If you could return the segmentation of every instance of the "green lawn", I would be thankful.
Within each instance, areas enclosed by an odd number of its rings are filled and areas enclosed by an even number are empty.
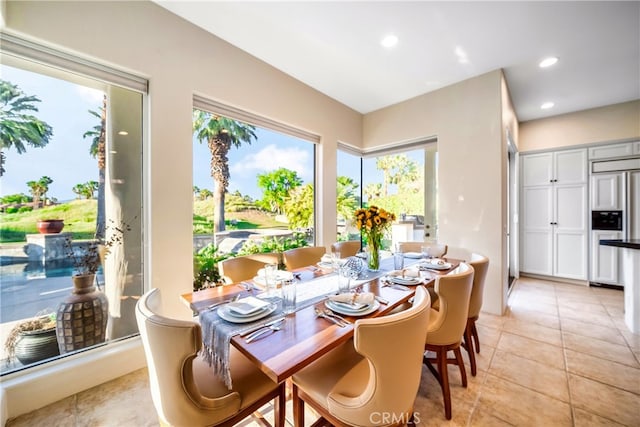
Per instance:
[[[9,214],[0,212],[0,243],[19,242],[26,242],[26,234],[38,234],[36,223],[38,219],[63,219],[65,224],[63,232],[72,232],[74,240],[90,239],[94,236],[97,207],[97,200],[76,200],[66,203],[26,212]],[[225,216],[228,230],[237,229],[270,228],[287,228],[286,224],[275,221],[274,216],[263,211],[251,209],[246,211],[226,212]],[[203,201],[194,202],[193,230],[194,234],[212,234],[212,221],[213,203],[210,199]]]
[[[0,213],[0,243],[15,242],[21,242],[26,241],[26,234],[38,234],[36,224],[39,219],[63,219],[65,224],[63,232],[72,232],[74,240],[89,239],[94,236],[97,210],[97,200],[75,200],[70,202],[53,206],[46,207],[29,212],[15,213]]]

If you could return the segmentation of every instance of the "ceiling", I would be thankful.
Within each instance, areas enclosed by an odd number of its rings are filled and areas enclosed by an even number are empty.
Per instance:
[[[155,0],[163,7],[338,101],[362,113],[367,113],[499,68],[504,70],[518,118],[523,121],[633,100],[640,99],[640,2],[389,2],[369,1],[347,2],[253,2],[173,1]],[[381,47],[380,41],[386,34],[395,34],[400,41],[391,49]],[[537,65],[546,56],[559,57],[557,65],[543,69]],[[548,101],[556,103],[553,108],[542,110],[539,106]]]

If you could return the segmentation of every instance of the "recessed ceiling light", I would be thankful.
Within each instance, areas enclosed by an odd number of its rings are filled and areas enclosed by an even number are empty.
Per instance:
[[[546,102],[542,104],[540,108],[543,109],[549,109],[555,106],[554,102]]]
[[[380,43],[383,47],[388,48],[394,47],[398,42],[398,37],[392,34],[389,34],[382,39]]]
[[[558,58],[556,57],[548,57],[544,59],[539,63],[539,67],[544,68],[550,67],[558,62]]]

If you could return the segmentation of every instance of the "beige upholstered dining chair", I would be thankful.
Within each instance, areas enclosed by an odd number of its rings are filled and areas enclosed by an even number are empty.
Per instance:
[[[231,346],[230,355],[230,367],[233,386],[232,390],[228,390],[223,381],[214,375],[213,370],[197,353],[201,348],[201,329],[197,323],[166,318],[158,314],[161,293],[156,289],[152,289],[141,297],[136,306],[136,317],[147,361],[152,398],[161,425],[182,426],[232,426],[253,413],[271,400],[275,400],[276,425],[280,427],[284,426],[284,416],[285,394],[284,383],[279,385],[273,382],[252,363]]]
[[[227,283],[235,283],[244,280],[249,280],[256,276],[259,270],[264,267],[265,263],[245,256],[241,256],[237,257],[229,258],[218,263],[218,268],[221,278]]]
[[[283,252],[283,260],[287,270],[291,271],[295,269],[307,266],[314,265],[320,261],[322,257],[326,252],[326,248],[323,246],[311,246],[309,247],[302,247],[288,250]]]
[[[383,414],[395,414],[393,422],[403,425],[408,422],[413,412],[413,407],[420,383],[423,342],[429,320],[430,304],[429,295],[423,287],[417,287],[413,306],[404,312],[376,318],[357,320],[355,324],[354,338],[297,373],[293,377],[292,397],[295,426],[304,426],[304,403],[308,404],[333,426],[376,426],[391,425],[382,421]]]
[[[445,256],[449,247],[445,244],[441,244],[432,242],[427,243],[423,242],[399,242],[397,245],[398,251],[403,253],[408,252],[421,252],[423,246],[428,246],[430,255],[437,258]]]
[[[436,278],[435,291],[439,296],[440,306],[438,311],[432,309],[425,344],[425,350],[433,351],[437,354],[435,358],[424,358],[424,362],[437,379],[441,386],[443,394],[446,418],[451,420],[451,402],[447,363],[457,364],[460,370],[463,387],[467,386],[466,374],[460,349],[462,337],[464,333],[468,316],[469,302],[473,281],[474,269],[465,263],[461,263],[458,267],[450,273]],[[450,349],[455,353],[455,359],[448,359],[447,354]],[[432,362],[437,362],[437,370],[432,366]]]
[[[475,377],[477,372],[476,360],[474,352],[480,353],[480,347],[477,329],[475,323],[478,318],[482,306],[484,286],[489,264],[489,259],[479,254],[473,253],[469,264],[474,268],[474,275],[472,289],[470,299],[468,317],[464,335],[464,341],[462,345],[468,353],[470,361],[471,373]],[[475,350],[474,347],[474,342],[475,340]]]
[[[341,258],[347,258],[355,255],[359,252],[361,248],[361,244],[360,240],[352,240],[348,241],[335,242],[331,246],[331,251],[340,253]]]

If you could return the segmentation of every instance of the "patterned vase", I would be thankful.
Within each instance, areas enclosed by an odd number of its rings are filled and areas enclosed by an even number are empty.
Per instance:
[[[56,326],[59,349],[61,354],[91,346],[104,342],[108,316],[108,301],[105,295],[94,286],[95,274],[73,276],[74,290],[58,307],[57,314]]]

